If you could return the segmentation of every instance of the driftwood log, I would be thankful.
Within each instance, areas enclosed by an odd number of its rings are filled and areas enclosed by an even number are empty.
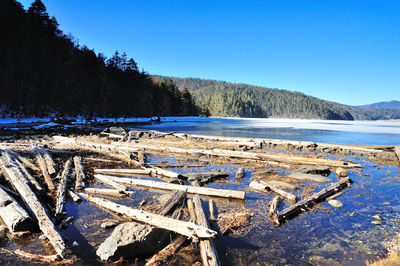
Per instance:
[[[63,214],[65,206],[66,197],[67,183],[68,175],[70,171],[71,164],[71,160],[67,160],[64,166],[63,172],[62,173],[59,179],[59,184],[57,192],[55,217],[57,218],[57,219],[63,216]]]
[[[84,188],[85,186],[85,176],[83,168],[81,161],[81,157],[77,156],[75,156],[73,160],[74,160],[75,172],[75,191],[78,191]]]
[[[102,174],[111,175],[122,176],[141,175],[150,175],[152,170],[150,169],[95,169],[94,172],[96,174]]]
[[[268,191],[268,192],[271,191],[281,196],[290,202],[294,203],[297,201],[297,197],[295,195],[285,191],[274,185],[269,184],[269,185],[262,184],[256,181],[252,181],[249,185],[249,187],[256,190],[265,192]]]
[[[280,197],[278,196],[275,197],[270,201],[269,206],[269,215],[270,217],[274,217],[277,213],[277,210],[279,206],[280,201]]]
[[[55,190],[55,187],[51,177],[48,171],[47,165],[45,160],[43,156],[38,148],[33,149],[36,153],[36,159],[41,170],[44,180],[47,185],[48,189],[52,192],[56,191]]]
[[[93,176],[99,181],[104,184],[109,186],[122,192],[127,191],[128,189],[127,187],[114,180],[115,177],[106,175],[96,174]]]
[[[65,244],[59,233],[57,231],[49,217],[47,215],[46,211],[30,188],[28,182],[24,177],[23,174],[14,162],[7,153],[1,151],[1,167],[6,173],[12,184],[16,189],[27,206],[29,206],[30,210],[35,216],[39,223],[39,227],[53,246],[58,256],[64,258],[66,249]]]
[[[208,196],[212,196],[229,198],[244,199],[245,197],[245,192],[241,191],[230,190],[209,188],[205,187],[198,187],[183,185],[174,184],[154,181],[129,178],[121,178],[109,176],[104,176],[114,181],[125,185],[132,186],[138,186],[158,189],[167,190],[171,190],[184,191],[188,193]]]
[[[331,196],[350,186],[352,182],[351,178],[346,177],[337,182],[332,184],[328,187],[323,189],[307,198],[302,200],[299,202],[287,208],[278,214],[274,217],[274,221],[277,226],[283,223],[287,220],[323,201],[330,196]]]
[[[155,214],[150,213],[145,211],[136,209],[97,197],[92,196],[83,193],[79,193],[79,195],[87,200],[92,203],[112,212],[117,213],[131,219],[151,225],[157,227],[172,231],[184,235],[188,237],[201,238],[207,238],[216,236],[216,232],[207,228],[195,224],[174,219]]]
[[[219,265],[219,263],[216,251],[212,240],[208,239],[201,239],[200,242],[200,253],[202,260],[203,265],[207,266],[218,265]],[[193,198],[194,208],[196,216],[196,221],[198,225],[201,225],[207,228],[209,228],[209,226],[205,215],[202,206],[200,198],[197,194]]]
[[[33,228],[33,222],[28,213],[5,191],[0,187],[0,216],[8,228],[10,232],[27,231]]]

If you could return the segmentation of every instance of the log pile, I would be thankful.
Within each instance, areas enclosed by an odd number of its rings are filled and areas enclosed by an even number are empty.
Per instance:
[[[85,204],[93,204],[114,215],[122,221],[130,220],[153,227],[164,229],[174,233],[169,244],[150,257],[146,265],[161,265],[183,245],[191,240],[198,243],[198,249],[203,265],[219,265],[218,258],[212,238],[218,235],[217,231],[210,229],[202,204],[208,202],[211,225],[216,221],[215,209],[219,207],[218,200],[225,199],[227,203],[236,200],[242,203],[247,199],[245,189],[238,189],[241,184],[250,187],[249,193],[263,193],[269,202],[266,215],[278,226],[326,199],[331,199],[348,187],[352,180],[348,176],[362,165],[349,161],[323,158],[314,153],[306,156],[293,153],[284,153],[263,149],[265,147],[285,145],[289,143],[310,148],[320,146],[314,143],[242,138],[212,137],[174,133],[160,133],[154,132],[143,134],[130,131],[124,135],[102,132],[103,139],[93,136],[72,138],[59,136],[54,136],[54,143],[47,143],[51,148],[27,147],[23,156],[13,150],[13,145],[6,145],[7,149],[1,150],[0,167],[4,174],[4,189],[0,186],[0,216],[11,232],[32,230],[32,225],[37,225],[52,245],[55,253],[57,258],[65,258],[67,249],[60,232],[74,220],[66,207],[68,201]],[[125,204],[124,200],[131,200],[143,189],[153,192],[172,195],[161,210],[147,209],[143,202],[138,206]],[[302,199],[298,188],[308,186],[308,182],[327,182],[320,191]],[[339,181],[332,184],[333,178],[314,173],[306,173],[295,170],[305,166],[309,168],[324,166],[318,170],[335,171]],[[353,149],[353,151],[378,154],[389,152],[398,153],[398,148],[374,148],[346,146],[342,149]],[[290,170],[289,174],[282,175],[278,181],[268,179],[272,168]],[[152,164],[154,155],[160,156],[173,156],[179,166],[165,162]],[[238,171],[226,172],[208,167],[216,164],[234,165]],[[265,179],[252,177],[252,168],[265,171]],[[184,166],[191,162],[195,171],[191,172]],[[57,156],[52,150],[60,152],[64,156]],[[324,149],[333,146],[320,144]],[[107,138],[120,140],[109,142]],[[190,198],[180,204],[186,197]],[[77,208],[81,207],[72,203]]]

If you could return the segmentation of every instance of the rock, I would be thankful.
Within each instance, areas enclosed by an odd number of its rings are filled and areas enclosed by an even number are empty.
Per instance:
[[[381,217],[379,215],[375,215],[371,217],[373,218],[372,219],[379,221],[382,221]]]
[[[341,201],[337,200],[332,199],[334,200],[329,200],[328,203],[332,206],[336,208],[338,208],[343,207],[343,203]]]
[[[288,175],[289,178],[292,178],[304,181],[317,182],[322,182],[320,183],[327,182],[332,182],[332,180],[331,179],[321,175],[311,174],[306,174],[293,171],[292,174]]]
[[[260,180],[260,183],[268,186],[270,184],[278,187],[285,190],[295,190],[299,189],[299,187],[292,184],[287,183],[279,181],[273,181],[275,180],[268,181]]]
[[[201,173],[188,173],[184,175],[187,179],[187,181],[191,183],[195,181],[197,181],[201,184],[205,184],[219,178],[225,178],[229,176],[229,173],[225,173],[221,172],[222,173],[216,172],[205,172]]]
[[[306,166],[298,168],[292,172],[308,174],[310,174],[327,176],[330,175],[331,172],[329,168],[328,167],[324,167],[314,166],[316,167],[310,166]]]
[[[78,244],[75,240],[72,244],[73,247],[75,247],[79,246],[79,242]]]
[[[101,226],[100,224],[101,228],[105,229],[109,229],[115,227],[120,223],[118,222],[105,222],[101,224]]]
[[[100,246],[95,253],[103,260],[116,260],[122,257],[127,259],[130,258],[145,257],[155,253],[168,243],[168,231],[166,230],[153,227],[133,222],[121,224],[115,228],[113,232]]]
[[[120,135],[124,136],[126,133],[126,131],[121,127],[110,127],[109,129],[109,133],[113,134]]]
[[[347,170],[344,169],[340,167],[336,169],[336,173],[337,177],[342,178],[347,177],[348,175],[348,174]]]
[[[370,222],[372,223],[370,224],[376,225],[380,225],[383,223],[380,221],[375,220]]]

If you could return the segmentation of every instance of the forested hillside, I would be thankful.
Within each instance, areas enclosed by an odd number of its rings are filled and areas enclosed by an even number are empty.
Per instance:
[[[180,91],[174,83],[166,81],[154,82],[148,74],[139,70],[135,61],[124,53],[115,52],[114,56],[108,59],[85,46],[80,46],[74,42],[74,38],[66,35],[61,31],[55,18],[48,15],[46,8],[40,0],[36,0],[26,12],[18,1],[10,0],[0,0],[0,112],[12,114],[39,115],[45,115],[49,113],[57,113],[61,115],[104,115],[121,116],[190,115],[196,113],[192,98],[186,90]]]
[[[191,92],[197,104],[204,114],[215,116],[257,117],[303,118],[314,119],[327,119],[354,120],[353,116],[346,109],[329,102],[297,92],[293,92],[285,90],[272,89],[244,84],[236,84],[225,82],[209,80],[204,80],[192,78],[182,78],[168,77],[168,79],[172,79],[178,87],[185,87]],[[162,79],[163,77],[157,76],[153,76]]]
[[[158,80],[172,80],[178,87],[188,89],[192,94],[195,99],[196,103],[204,114],[215,116],[261,117],[302,118],[354,120],[400,119],[400,109],[385,109],[367,108],[363,109],[327,101],[323,100],[297,92],[255,86],[244,84],[237,84],[213,80],[206,80],[195,78],[180,78],[174,77],[152,76]]]

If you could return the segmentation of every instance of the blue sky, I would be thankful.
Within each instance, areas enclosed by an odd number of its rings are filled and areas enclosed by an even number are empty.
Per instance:
[[[316,97],[351,105],[356,105],[391,100],[400,100],[400,1],[371,0],[303,0],[245,1],[201,1],[101,0],[64,0],[44,1],[50,15],[54,15],[65,33],[70,33],[78,39],[79,43],[110,57],[115,50],[124,51],[149,73],[181,77],[195,77],[250,84],[302,92]],[[26,8],[33,1],[20,1]]]

